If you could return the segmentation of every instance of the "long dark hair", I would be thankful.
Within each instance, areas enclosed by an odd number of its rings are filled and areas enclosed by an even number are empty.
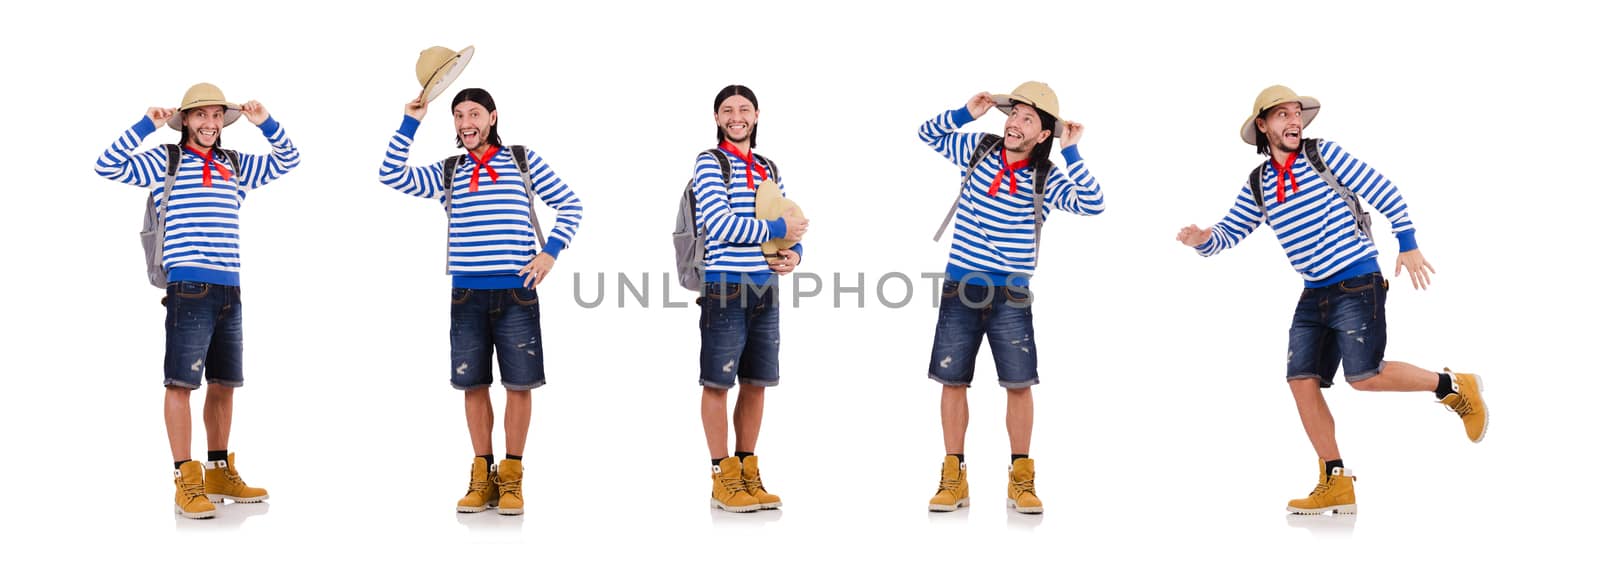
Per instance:
[[[1271,157],[1271,147],[1266,133],[1254,122],[1251,123],[1256,132],[1256,140],[1255,145],[1258,154]],[[1270,107],[1261,111],[1257,116],[1257,120],[1265,120],[1272,108]]]
[[[486,90],[479,88],[467,88],[460,91],[453,99],[451,104],[452,114],[455,106],[465,101],[471,101],[482,105],[487,111],[492,112],[496,111],[496,106],[492,97]],[[488,143],[498,148],[503,146],[498,133],[498,120],[490,128],[487,138]],[[455,143],[459,148],[464,146],[458,134]]]
[[[1051,154],[1055,137],[1054,130],[1058,124],[1058,120],[1046,112],[1041,111],[1035,107],[1029,106],[1034,109],[1040,120],[1041,130],[1051,134],[1044,142],[1035,145],[1029,154],[1030,164],[1034,166],[1036,185],[1035,192],[1043,192],[1049,171]],[[1027,105],[1018,102],[1017,105]]]
[[[716,95],[713,106],[714,114],[718,112],[722,103],[731,96],[742,96],[750,101],[755,110],[759,111],[759,102],[751,89],[743,85],[733,84],[725,87]],[[759,125],[752,125],[749,138],[750,147],[755,148],[757,132]],[[724,140],[724,133],[719,123],[717,127],[717,140],[720,145]]]

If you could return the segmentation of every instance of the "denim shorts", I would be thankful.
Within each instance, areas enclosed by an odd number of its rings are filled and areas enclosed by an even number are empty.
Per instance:
[[[200,388],[203,378],[208,382],[233,387],[243,386],[242,361],[243,346],[242,333],[242,309],[239,287],[191,281],[168,283],[166,296],[163,300],[166,310],[166,343],[164,365],[164,385],[192,389]]]
[[[715,282],[705,284],[702,297],[697,300],[700,310],[700,385],[715,389],[732,389],[736,382],[765,387],[776,386],[779,381],[779,307],[775,282],[761,287],[747,283],[730,283]]]
[[[1342,358],[1346,382],[1356,382],[1375,376],[1382,370],[1386,338],[1385,300],[1388,283],[1380,273],[1371,273],[1342,281],[1325,287],[1304,289],[1297,305],[1289,334],[1289,347],[1287,359],[1287,380],[1317,378],[1324,389],[1330,386]]]
[[[492,383],[491,358],[497,357],[503,386],[508,390],[529,390],[545,384],[538,297],[533,289],[519,287],[507,289],[452,289],[451,319],[451,385],[462,390],[487,387]]]
[[[999,286],[970,282],[962,283],[946,279],[942,288],[938,319],[928,374],[931,379],[950,386],[970,386],[974,376],[976,360],[983,337],[987,335],[1001,386],[1008,389],[1026,388],[1039,383],[1031,304],[1033,293],[1026,286]]]

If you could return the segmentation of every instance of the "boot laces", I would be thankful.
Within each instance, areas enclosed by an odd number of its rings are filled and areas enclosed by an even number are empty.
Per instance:
[[[1473,411],[1472,403],[1464,395],[1457,393],[1458,398],[1454,404],[1439,401],[1447,407],[1451,409],[1459,415],[1463,417],[1472,413]]]
[[[731,494],[741,492],[747,492],[748,488],[747,484],[740,474],[722,474],[719,478],[720,484]]]
[[[186,501],[192,500],[197,497],[205,495],[204,490],[203,482],[191,482],[180,479],[179,482],[180,489],[184,496]]]
[[[520,498],[521,478],[514,480],[503,480],[499,481],[500,492],[502,496],[508,495]]]
[[[1036,495],[1034,480],[1028,479],[1029,480],[1015,481],[1012,482],[1012,486],[1019,496],[1024,493]]]
[[[759,472],[752,477],[744,480],[744,482],[747,490],[753,494],[759,492],[764,492],[764,487],[759,475]]]

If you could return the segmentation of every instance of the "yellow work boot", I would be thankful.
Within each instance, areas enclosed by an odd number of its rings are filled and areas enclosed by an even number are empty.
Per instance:
[[[742,477],[745,482],[747,493],[756,498],[761,509],[774,509],[782,506],[782,502],[779,496],[771,493],[765,489],[761,480],[756,456],[752,454],[742,459]]]
[[[712,470],[712,479],[711,506],[730,512],[751,512],[761,508],[759,500],[748,492],[739,458],[732,456],[722,459]]]
[[[203,469],[200,463],[192,460],[183,463],[174,472],[174,481],[176,489],[175,500],[175,511],[184,517],[194,519],[203,519],[215,517],[216,509],[213,503],[209,500],[204,492]]]
[[[1340,467],[1332,468],[1331,475],[1323,463],[1319,462],[1319,482],[1307,498],[1292,500],[1288,503],[1287,509],[1290,513],[1301,514],[1319,514],[1331,511],[1336,514],[1356,514],[1356,502],[1354,490],[1354,483],[1356,479],[1346,468]]]
[[[457,511],[464,513],[474,513],[481,512],[497,504],[499,495],[495,481],[493,468],[484,457],[474,457],[469,488],[464,497],[458,501]]]
[[[229,453],[225,461],[205,462],[204,490],[209,500],[218,503],[225,499],[240,503],[254,503],[269,499],[265,489],[248,486],[240,477],[235,464],[235,454]]]
[[[946,455],[942,467],[940,485],[935,495],[931,498],[928,506],[930,511],[943,512],[954,511],[969,504],[969,491],[966,476],[966,465],[954,455]]]
[[[1008,507],[1016,509],[1019,513],[1032,514],[1038,514],[1043,512],[1042,503],[1035,493],[1034,482],[1035,473],[1033,459],[1029,458],[1020,458],[1013,461],[1010,470],[1010,480],[1008,488]]]
[[[1452,373],[1448,367],[1444,371],[1451,376],[1454,393],[1446,396],[1439,402],[1459,415],[1464,425],[1468,438],[1473,442],[1480,442],[1486,433],[1488,418],[1487,407],[1480,393],[1484,390],[1484,382],[1481,376],[1468,373]]]
[[[523,513],[522,479],[523,475],[522,461],[508,458],[501,461],[495,479],[499,494],[497,511],[502,515],[519,515]]]

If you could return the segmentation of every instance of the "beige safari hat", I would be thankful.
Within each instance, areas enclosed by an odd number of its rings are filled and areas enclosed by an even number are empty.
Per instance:
[[[185,111],[195,108],[216,105],[224,107],[223,127],[228,126],[241,116],[240,105],[227,101],[218,87],[209,83],[197,83],[186,91],[176,113],[167,121],[167,125],[174,130],[183,131],[182,121]]]
[[[1302,110],[1302,127],[1308,127],[1320,110],[1320,103],[1316,98],[1305,96],[1299,96],[1289,88],[1281,85],[1273,85],[1261,91],[1256,98],[1251,112],[1242,125],[1240,133],[1243,141],[1252,146],[1257,145],[1257,131],[1255,127],[1255,119],[1263,111],[1284,103],[1297,102],[1301,104]]]
[[[764,220],[775,220],[781,218],[786,211],[793,207],[799,217],[805,216],[797,204],[788,198],[783,197],[777,183],[769,179],[763,181],[757,188],[755,209],[756,213],[756,218]],[[797,242],[793,240],[774,238],[761,244],[764,255],[770,256],[775,255],[779,250],[792,248]]]
[[[1059,110],[1058,99],[1054,91],[1045,83],[1033,81],[1029,81],[1020,85],[1010,93],[992,96],[1000,110],[1010,116],[1012,105],[1019,102],[1030,105],[1039,111],[1046,113],[1056,120],[1059,129],[1063,120]]]
[[[416,75],[422,90],[421,95],[428,103],[441,95],[464,69],[474,54],[474,47],[469,45],[458,52],[439,46],[433,46],[420,52],[416,65]]]

